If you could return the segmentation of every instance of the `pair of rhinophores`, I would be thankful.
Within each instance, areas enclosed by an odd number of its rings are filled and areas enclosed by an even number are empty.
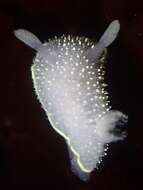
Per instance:
[[[118,136],[110,132],[120,123],[125,123],[128,117],[119,111],[114,110],[113,111],[109,105],[108,94],[106,90],[107,85],[104,81],[105,68],[104,65],[107,51],[106,49],[115,39],[119,31],[120,25],[118,20],[114,20],[108,27],[97,43],[96,43],[85,37],[74,37],[70,35],[58,38],[56,37],[43,44],[41,42],[36,36],[28,31],[21,29],[14,31],[16,37],[38,52],[37,53],[34,59],[34,63],[31,68],[32,75],[35,91],[42,106],[45,111],[52,126],[60,135],[64,137],[67,143],[69,151],[69,155],[71,160],[71,166],[72,170],[80,179],[84,181],[88,180],[92,171],[98,166],[106,152],[108,147],[107,145],[113,141],[122,140],[125,136],[123,133]]]

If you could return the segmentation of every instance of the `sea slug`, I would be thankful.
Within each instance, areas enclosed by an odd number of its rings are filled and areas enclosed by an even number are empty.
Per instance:
[[[61,135],[65,138],[68,146],[72,170],[80,179],[84,181],[88,180],[92,171],[98,166],[106,152],[108,143],[122,139],[126,136],[122,134],[119,136],[109,132],[114,129],[118,123],[122,122],[123,123],[127,122],[127,116],[116,110],[112,110],[109,104],[108,93],[106,87],[107,85],[104,81],[105,67],[104,65],[107,52],[106,48],[113,42],[117,35],[120,27],[119,20],[114,20],[108,27],[98,42],[93,41],[88,38],[76,36],[76,37],[70,35],[64,36],[64,35],[59,38],[55,37],[47,42],[42,44],[40,40],[32,33],[23,29],[19,29],[14,32],[16,37],[32,48],[36,50],[37,53],[34,59],[34,63],[31,68],[33,81],[36,94],[44,109],[53,128]]]

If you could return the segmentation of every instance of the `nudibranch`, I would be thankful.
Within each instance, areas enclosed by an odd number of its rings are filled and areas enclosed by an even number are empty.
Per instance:
[[[52,127],[65,139],[68,146],[72,170],[80,179],[84,181],[88,180],[92,171],[98,166],[106,152],[108,147],[107,145],[112,142],[123,139],[125,137],[124,132],[118,136],[111,132],[118,124],[127,122],[127,116],[120,112],[121,111],[112,110],[109,104],[108,94],[105,81],[104,82],[105,67],[105,63],[107,51],[106,48],[115,40],[120,28],[119,20],[114,20],[108,27],[97,43],[89,39],[90,38],[68,35],[66,36],[56,37],[42,44],[40,40],[33,34],[27,30],[21,29],[14,31],[16,37],[38,52],[37,53],[34,59],[34,63],[31,68],[33,82],[36,94],[41,104],[47,115]]]

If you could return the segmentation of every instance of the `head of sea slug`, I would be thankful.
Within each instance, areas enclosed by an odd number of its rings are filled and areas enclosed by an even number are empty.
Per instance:
[[[57,60],[61,60],[63,57],[66,60],[72,59],[74,56],[74,61],[78,61],[79,62],[81,58],[84,59],[90,59],[91,63],[92,61],[96,62],[101,58],[105,59],[103,58],[106,56],[102,56],[106,51],[106,47],[107,47],[113,42],[117,35],[119,31],[120,27],[118,20],[114,20],[108,27],[101,37],[97,43],[92,42],[90,39],[83,37],[73,37],[69,35],[67,36],[63,36],[59,38],[56,37],[48,42],[43,44],[41,42],[35,35],[28,31],[24,29],[19,29],[14,31],[15,36],[29,46],[37,51],[39,58],[44,58],[47,60],[51,60],[52,62],[56,62]]]

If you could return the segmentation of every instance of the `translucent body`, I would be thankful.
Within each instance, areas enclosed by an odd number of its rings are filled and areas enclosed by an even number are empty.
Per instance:
[[[119,25],[118,21],[113,21],[100,39],[98,43],[92,42],[87,38],[81,37],[63,36],[60,38],[56,38],[46,43],[42,44],[37,37],[29,32],[21,29],[14,32],[18,38],[37,51],[37,54],[34,60],[34,63],[31,68],[33,81],[36,93],[47,115],[52,126],[58,133],[64,137],[68,145],[72,168],[73,172],[79,176],[79,178],[85,181],[88,180],[90,174],[97,166],[101,161],[101,159],[106,153],[108,143],[125,138],[123,136],[116,136],[109,132],[115,127],[118,122],[126,122],[127,118],[125,115],[118,111],[113,111],[109,105],[105,82],[104,81],[104,64],[106,56],[106,47],[112,43],[116,37],[119,30]]]

